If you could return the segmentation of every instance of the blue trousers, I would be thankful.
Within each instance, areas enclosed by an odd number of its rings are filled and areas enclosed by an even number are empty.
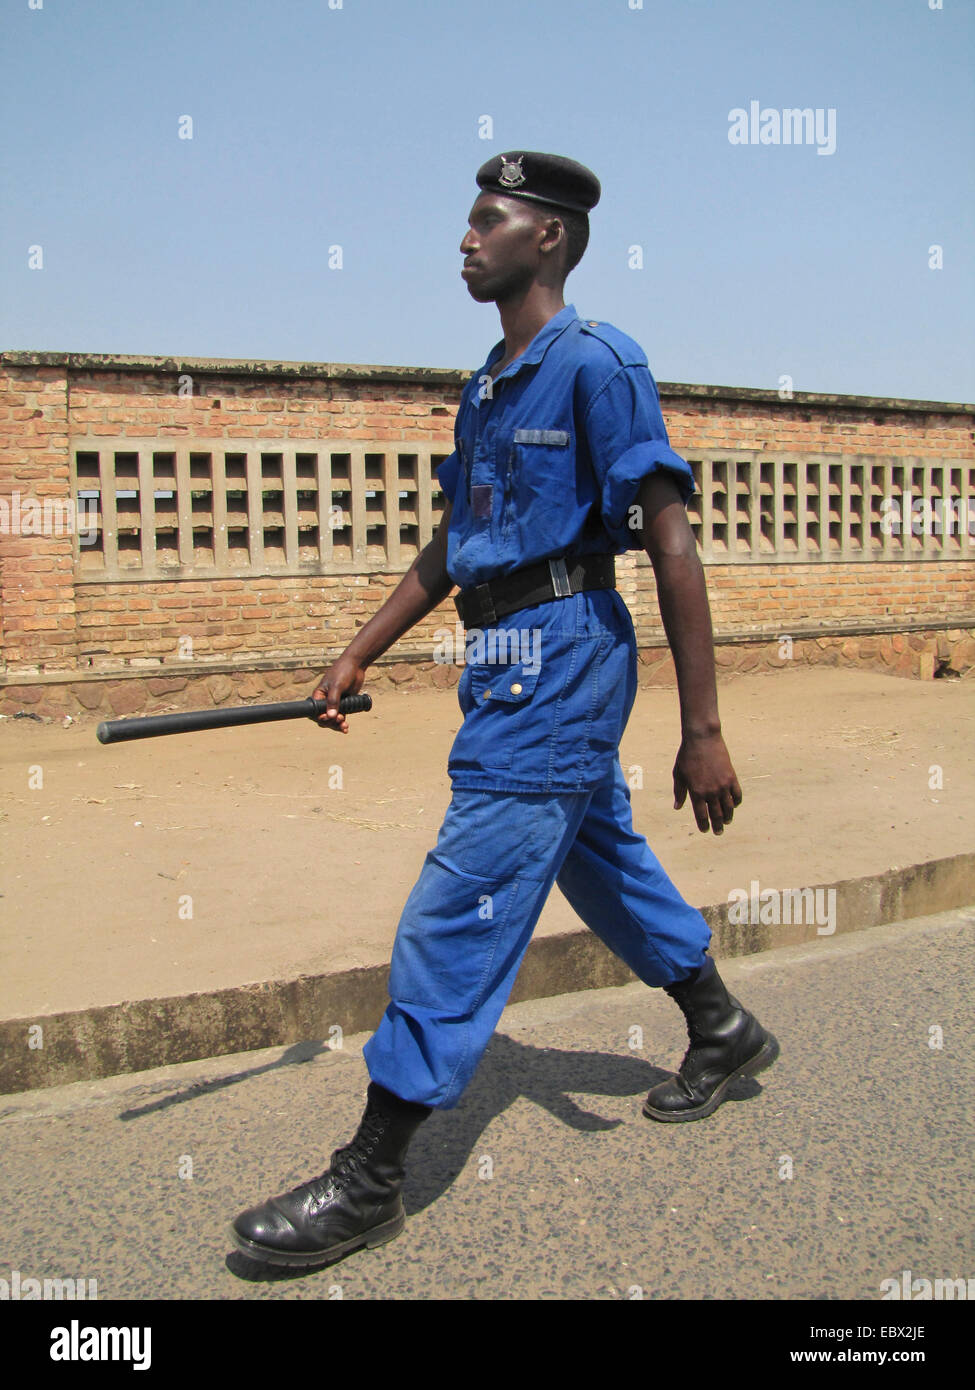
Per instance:
[[[614,771],[593,789],[563,794],[455,789],[440,834],[405,905],[394,947],[389,982],[390,1004],[376,1033],[363,1048],[370,1077],[402,1098],[445,1109],[454,1107],[473,1075],[501,1015],[538,918],[555,881],[583,922],[646,984],[657,987],[682,979],[702,964],[712,934],[700,913],[681,898],[642,836],[633,830],[629,790],[617,759]]]

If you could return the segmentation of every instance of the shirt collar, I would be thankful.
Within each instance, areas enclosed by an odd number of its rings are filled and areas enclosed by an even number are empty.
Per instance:
[[[574,304],[568,304],[543,326],[521,356],[508,365],[495,381],[516,373],[523,367],[541,361],[551,344],[578,316]],[[503,338],[494,346],[482,370],[486,371],[503,356],[505,343]]]

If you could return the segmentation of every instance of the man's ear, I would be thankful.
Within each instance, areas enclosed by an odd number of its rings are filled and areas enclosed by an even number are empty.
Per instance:
[[[567,240],[567,230],[563,221],[556,216],[548,219],[545,224],[546,236],[540,248],[542,254],[549,258],[549,266],[559,268],[560,279],[563,286],[568,273],[567,266],[568,257]]]
[[[545,234],[539,248],[545,254],[553,254],[558,252],[560,246],[564,246],[567,235],[564,224],[561,219],[556,216],[549,216],[539,223]]]

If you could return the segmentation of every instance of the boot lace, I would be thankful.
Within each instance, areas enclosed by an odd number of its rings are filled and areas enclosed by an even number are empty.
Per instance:
[[[345,1188],[359,1163],[368,1160],[387,1127],[387,1119],[377,1112],[364,1117],[354,1138],[350,1143],[335,1150],[332,1156],[329,1168],[320,1176],[312,1180],[306,1186],[316,1204],[320,1204],[329,1194],[339,1192]]]

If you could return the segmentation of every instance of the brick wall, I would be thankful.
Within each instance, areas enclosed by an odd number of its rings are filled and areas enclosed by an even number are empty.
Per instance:
[[[975,565],[970,561],[931,563],[886,563],[876,561],[865,564],[802,564],[749,566],[712,564],[707,567],[707,583],[715,632],[724,635],[777,628],[781,631],[821,629],[827,632],[873,623],[877,628],[901,624],[906,628],[911,620],[957,627],[956,616],[975,614]],[[636,597],[627,598],[638,632],[647,637],[662,633],[649,561],[640,556]]]
[[[153,675],[157,694],[142,686],[142,699],[171,697],[206,676],[320,668],[387,595],[437,522],[437,506],[429,502],[429,473],[451,449],[453,419],[466,373],[446,370],[6,353],[0,359],[0,496],[7,499],[9,524],[0,533],[1,708],[32,703],[48,709],[102,708],[77,697],[82,685],[101,682],[107,692]],[[179,507],[197,507],[195,450],[275,449],[291,470],[302,449],[343,448],[361,473],[356,516],[346,522],[347,546],[328,563],[307,559],[300,512],[282,519],[266,555],[229,550],[211,573],[192,549],[191,516],[180,515],[170,570],[104,569],[105,555],[87,554],[74,534],[50,534],[54,526],[13,525],[14,497],[69,507],[83,483],[84,450],[123,449],[128,440],[142,455],[128,470],[151,499],[146,449],[172,448],[171,476],[186,472]],[[886,554],[847,551],[841,553],[705,556],[718,644],[769,643],[782,631],[826,643],[819,650],[850,652],[848,637],[929,632],[937,656],[937,633],[965,642],[975,622],[975,565],[959,553]],[[958,469],[967,489],[975,459],[971,406],[800,394],[789,400],[758,390],[660,384],[661,400],[672,443],[680,453],[839,464],[844,477],[863,459]],[[407,501],[416,522],[383,546],[375,543],[363,487],[383,488],[392,498],[400,485],[377,461],[412,451],[419,481]],[[644,556],[632,554],[620,566],[620,584],[646,648],[662,641],[651,569]],[[449,601],[393,650],[391,660],[429,663],[435,630],[456,622]],[[119,561],[139,561],[136,551],[125,551],[124,516],[119,515]],[[119,503],[141,508],[145,536],[149,502]],[[141,697],[127,686],[126,706]]]
[[[20,535],[12,527],[0,533],[0,631],[4,660],[9,650],[15,662],[73,668],[77,655],[73,541],[70,536]],[[63,499],[71,495],[67,379],[64,367],[37,367],[3,374],[0,393],[0,498],[26,493],[42,502]]]

